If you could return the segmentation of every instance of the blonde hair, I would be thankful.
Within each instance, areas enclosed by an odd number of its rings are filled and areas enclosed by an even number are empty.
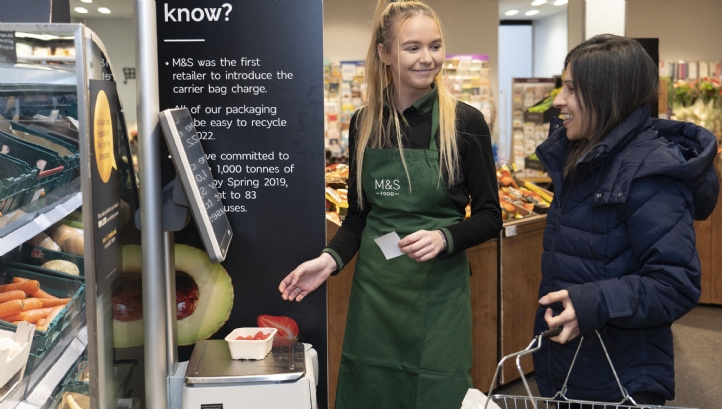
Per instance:
[[[360,125],[357,138],[357,148],[355,158],[358,204],[362,208],[362,180],[363,160],[366,147],[382,148],[388,145],[393,129],[411,191],[411,181],[404,155],[398,115],[393,114],[385,125],[383,120],[384,104],[388,105],[393,113],[397,112],[393,97],[394,83],[390,67],[381,61],[378,51],[378,45],[382,43],[384,50],[389,50],[402,22],[419,15],[424,15],[433,18],[442,34],[441,24],[437,15],[429,6],[418,1],[410,0],[379,0],[376,9],[372,25],[372,38],[367,55],[365,65],[368,103],[359,117]],[[441,70],[434,80],[438,91],[440,162],[439,167],[447,172],[449,186],[455,185],[459,179],[459,164],[456,128],[456,110],[457,100],[447,89],[443,83]],[[444,172],[440,172],[439,177],[440,182]]]

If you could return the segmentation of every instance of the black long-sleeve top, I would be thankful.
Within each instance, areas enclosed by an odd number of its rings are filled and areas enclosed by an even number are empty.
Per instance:
[[[502,227],[495,165],[492,152],[490,131],[481,111],[459,101],[456,108],[457,118],[458,151],[460,156],[461,180],[454,186],[448,187],[448,178],[444,175],[448,192],[454,204],[458,207],[460,214],[464,216],[467,205],[471,199],[471,217],[441,229],[447,239],[447,254],[456,253],[497,237]],[[334,257],[338,265],[337,274],[353,257],[359,249],[363,230],[366,224],[366,216],[372,207],[363,195],[363,210],[359,208],[357,201],[355,156],[359,123],[358,117],[361,110],[355,113],[351,121],[349,135],[349,156],[351,160],[348,189],[348,211],[341,227],[325,250]],[[428,149],[430,143],[432,120],[432,110],[428,104],[420,104],[423,98],[402,113],[409,126],[407,126],[400,120],[402,128],[402,142],[405,149]],[[386,108],[385,119],[390,115],[390,109]],[[435,143],[439,145],[438,132]]]

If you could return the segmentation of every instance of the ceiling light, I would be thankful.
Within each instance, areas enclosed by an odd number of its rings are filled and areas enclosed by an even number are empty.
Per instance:
[[[568,3],[568,0],[556,0],[553,4],[553,5],[558,6],[563,5]]]
[[[526,12],[525,15],[530,16],[532,16],[537,14],[541,11],[535,9]]]
[[[86,3],[91,3],[94,1],[92,0],[81,0],[81,2]]]
[[[105,7],[99,7],[97,11],[103,14],[110,14],[111,12],[111,10]]]
[[[517,14],[520,12],[517,10],[510,10],[506,12],[505,15],[510,16],[512,16]]]
[[[85,14],[88,13],[88,9],[87,9],[83,7],[76,7],[75,6],[74,11],[81,14]]]
[[[545,4],[549,0],[535,0],[530,4],[533,6],[537,6]]]

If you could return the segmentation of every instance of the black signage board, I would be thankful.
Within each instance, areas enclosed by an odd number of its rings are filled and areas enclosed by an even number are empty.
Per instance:
[[[70,0],[0,0],[0,19],[6,23],[70,23]]]
[[[17,63],[17,55],[16,48],[15,33],[10,31],[0,31],[0,64],[13,64]]]
[[[216,187],[216,182],[207,161],[191,116],[187,108],[163,110],[159,116],[162,128],[186,197],[205,247],[211,261],[215,263],[223,261],[232,237],[232,230],[225,213],[221,196]]]
[[[230,318],[212,338],[221,339],[237,327],[257,326],[258,316],[266,315],[293,319],[298,325],[300,341],[312,344],[319,354],[319,405],[327,408],[327,335],[326,286],[322,286],[299,303],[283,301],[277,288],[281,280],[301,262],[318,256],[325,243],[324,153],[323,140],[323,34],[322,0],[158,0],[157,4],[158,51],[160,110],[188,107],[233,231],[233,237],[223,266],[231,276],[235,293]],[[191,225],[175,235],[177,242],[203,248],[196,226]],[[188,357],[190,352],[180,349],[180,358]]]
[[[91,184],[92,188],[95,271],[97,294],[103,294],[110,290],[111,285],[122,269],[122,245],[120,238],[122,220],[120,197],[121,188],[117,160],[120,160],[117,154],[117,125],[118,99],[115,81],[90,80],[90,125],[88,135],[90,141],[90,154]]]

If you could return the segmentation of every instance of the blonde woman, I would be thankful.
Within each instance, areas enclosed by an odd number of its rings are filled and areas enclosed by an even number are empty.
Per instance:
[[[440,22],[434,11],[421,2],[380,0],[373,21],[372,41],[366,59],[368,105],[353,115],[350,132],[351,170],[349,180],[349,211],[339,232],[319,257],[301,264],[281,282],[279,289],[284,299],[300,301],[358,254],[350,298],[335,408],[458,408],[471,382],[472,345],[469,264],[464,250],[497,236],[502,225],[488,124],[478,110],[457,101],[443,86],[441,75],[445,54]],[[398,247],[403,256],[387,259],[374,240],[394,231],[401,237]],[[465,220],[465,209],[471,197],[471,217]]]

